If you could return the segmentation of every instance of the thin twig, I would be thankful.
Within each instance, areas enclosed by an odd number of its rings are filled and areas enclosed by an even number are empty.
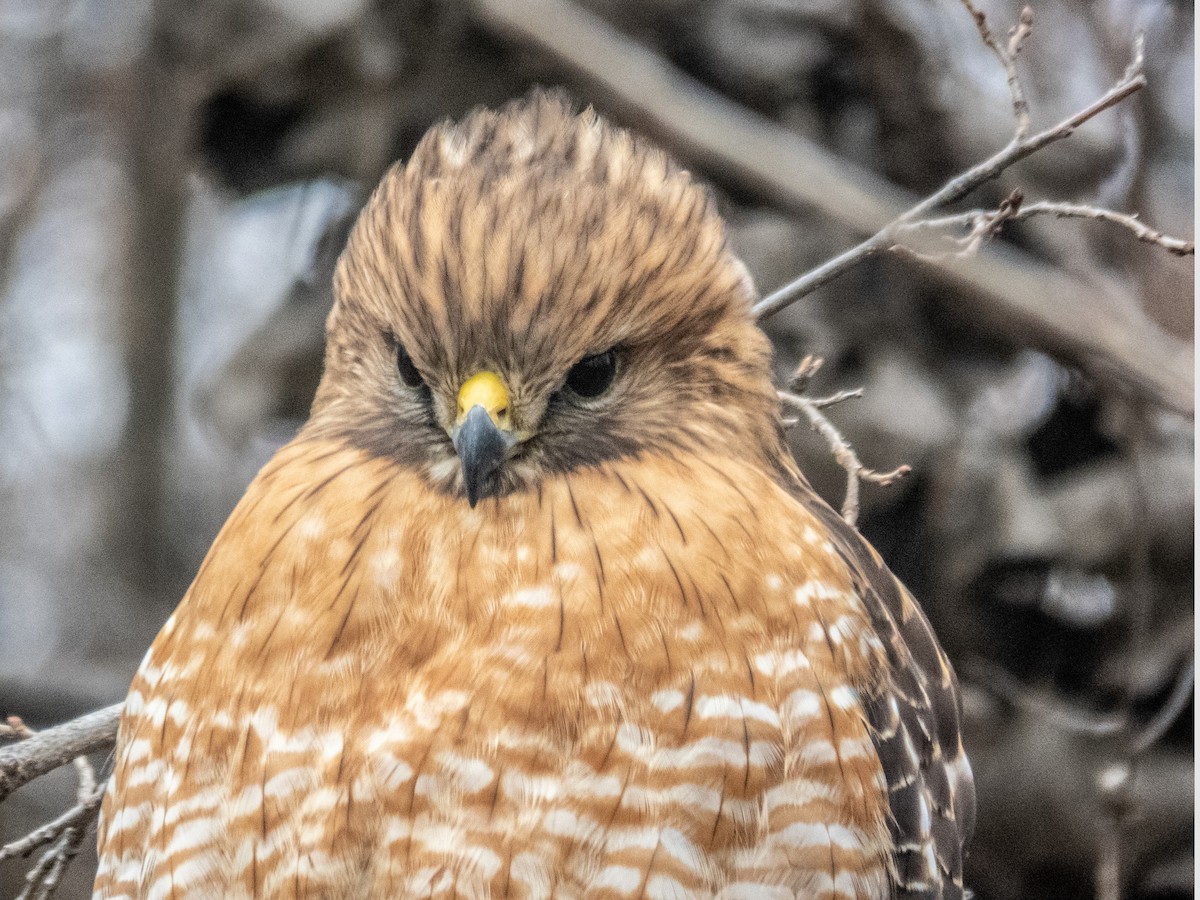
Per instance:
[[[807,401],[819,409],[824,409],[843,402],[850,399],[857,399],[863,396],[863,388],[856,388],[839,391],[832,395],[821,398],[812,398]]]
[[[1020,52],[1025,41],[1032,32],[1033,18],[1033,9],[1029,6],[1024,6],[1019,17],[1018,25],[1010,30],[1010,38],[1006,48],[1008,56],[1014,59]]]
[[[1144,73],[1144,37],[1140,32],[1135,38],[1130,62],[1120,79],[1105,93],[1083,109],[1031,137],[1015,139],[1001,151],[953,179],[902,216],[900,221],[909,222],[925,217],[926,213],[944,207],[961,199],[983,184],[993,180],[1009,167],[1047,146],[1069,137],[1082,125],[1102,112],[1114,106],[1146,85]]]
[[[1146,82],[1143,72],[1144,54],[1144,38],[1140,33],[1135,40],[1131,62],[1119,81],[1093,103],[1049,128],[1030,137],[1016,138],[994,155],[954,178],[857,246],[787,284],[759,302],[753,310],[759,318],[769,317],[860,263],[866,258],[894,246],[899,234],[905,227],[925,218],[927,214],[955,202],[996,177],[1012,165],[1051,144],[1069,137],[1078,127],[1145,86]]]
[[[70,862],[77,854],[86,832],[86,827],[72,827],[66,829],[50,849],[46,850],[26,876],[26,886],[14,900],[48,900],[60,885],[62,876]]]
[[[90,793],[80,799],[78,803],[56,819],[36,829],[23,837],[0,848],[0,861],[7,859],[27,856],[39,847],[57,840],[69,828],[85,828],[96,814],[103,797],[105,786],[96,787],[93,782]]]
[[[960,0],[973,18],[982,40],[998,59],[1005,71],[1016,124],[1016,140],[1023,140],[1027,134],[1030,126],[1029,107],[1014,63],[1024,41],[1032,31],[1033,11],[1028,5],[1023,8],[1018,24],[1011,31],[1007,45],[1000,44],[991,33],[985,14],[975,6],[972,0]]]
[[[903,225],[899,231],[899,237],[908,232],[962,228],[969,230],[965,236],[953,239],[955,255],[966,255],[976,252],[983,241],[995,235],[1008,223],[1019,222],[1041,215],[1102,221],[1128,229],[1139,241],[1156,245],[1177,256],[1189,256],[1195,254],[1195,242],[1169,236],[1145,224],[1134,215],[1084,204],[1045,201],[1013,204],[1012,195],[996,210],[973,210],[953,215],[931,218]],[[898,241],[894,249],[912,253],[919,252]]]
[[[902,465],[890,471],[882,472],[864,466],[853,448],[821,410],[836,403],[862,395],[861,389],[840,392],[825,398],[810,398],[788,391],[779,391],[779,396],[786,405],[804,414],[812,426],[827,442],[837,462],[846,472],[846,492],[841,511],[843,519],[849,524],[856,525],[860,502],[860,481],[889,485],[911,472],[911,466]]]
[[[98,814],[105,788],[97,786],[94,768],[84,754],[108,745],[115,740],[116,723],[121,707],[117,705],[41,733],[28,728],[20,718],[12,716],[0,728],[0,737],[16,737],[20,743],[0,749],[0,786],[6,789],[0,798],[28,781],[72,760],[77,772],[76,804],[63,815],[23,837],[0,848],[0,861],[19,856],[27,856],[39,847],[49,845],[26,875],[26,884],[16,900],[48,900],[60,885],[63,873],[78,852],[92,822]]]
[[[812,380],[824,365],[824,358],[811,354],[807,354],[799,362],[787,381],[787,389],[796,394],[804,394]]]
[[[1013,221],[1021,209],[1024,198],[1020,190],[1016,189],[1009,194],[995,210],[978,210],[979,216],[968,213],[926,219],[904,225],[897,231],[897,243],[890,249],[928,259],[933,258],[939,253],[923,251],[903,242],[905,234],[917,234],[927,231],[959,227],[967,229],[967,233],[961,237],[949,239],[954,249],[949,252],[960,258],[966,258],[978,252],[985,242],[998,234],[1006,222]]]
[[[1187,240],[1171,237],[1158,230],[1146,225],[1137,218],[1135,214],[1127,214],[1088,205],[1042,201],[1024,206],[1019,213],[1012,217],[1012,221],[1020,221],[1034,215],[1048,214],[1061,218],[1080,218],[1098,220],[1121,226],[1133,232],[1139,241],[1158,245],[1174,255],[1184,256],[1195,255],[1195,240]]]

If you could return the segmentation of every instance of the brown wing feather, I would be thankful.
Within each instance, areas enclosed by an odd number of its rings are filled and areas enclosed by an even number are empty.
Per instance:
[[[956,676],[921,608],[866,541],[831,509],[818,500],[816,513],[829,530],[832,541],[852,571],[857,590],[886,649],[890,672],[877,694],[866,699],[866,711],[889,788],[895,895],[906,900],[960,900],[964,897],[963,848],[974,828],[975,798],[973,776],[961,742],[961,704]]]

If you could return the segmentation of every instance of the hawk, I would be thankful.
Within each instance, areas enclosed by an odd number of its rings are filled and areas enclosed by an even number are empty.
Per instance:
[[[922,612],[870,546],[811,490],[785,447],[768,342],[751,313],[755,289],[728,242],[712,196],[658,149],[551,94],[536,93],[497,112],[480,110],[429,131],[406,164],[391,168],[367,204],[337,265],[323,376],[306,426],[259,473],[217,537],[192,586],[147,653],[128,694],[100,827],[96,898],[225,897],[962,898],[962,846],[973,825],[974,787],[961,744],[957,681]]]

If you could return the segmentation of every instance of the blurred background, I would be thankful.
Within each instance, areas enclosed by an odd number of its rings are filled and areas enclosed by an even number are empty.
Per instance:
[[[406,156],[430,124],[547,84],[654,138],[715,186],[740,251],[764,294],[846,248],[953,175],[1005,145],[1014,127],[1004,73],[956,0],[474,0],[0,0],[0,714],[19,714],[37,728],[121,699],[141,655],[187,586],[210,542],[255,471],[302,423],[318,379],[331,268],[356,212],[387,165]],[[894,487],[865,486],[860,526],[924,603],[964,682],[968,746],[979,785],[980,819],[967,875],[979,899],[1117,897],[1153,898],[1193,896],[1193,429],[1192,425],[1193,265],[1107,225],[1043,219],[1013,228],[977,259],[926,264],[898,254],[878,256],[768,321],[782,379],[806,353],[826,359],[811,394],[862,386],[866,397],[828,410],[869,467],[913,466],[914,474]],[[1019,186],[1028,198],[1088,202],[1140,213],[1146,222],[1184,239],[1194,236],[1194,6],[1165,0],[1040,0],[1019,64],[1038,128],[1087,106],[1121,75],[1136,31],[1145,30],[1148,88],[970,198],[986,208]],[[19,791],[0,811],[0,844],[51,818],[72,802],[71,767]],[[801,425],[792,436],[805,472],[835,507],[845,483],[823,442]],[[59,896],[86,897],[94,859],[90,838]],[[993,0],[983,5],[998,35],[1018,19],[1020,3]],[[27,863],[0,863],[0,897],[18,894]],[[767,140],[770,156],[719,124],[728,120]]]

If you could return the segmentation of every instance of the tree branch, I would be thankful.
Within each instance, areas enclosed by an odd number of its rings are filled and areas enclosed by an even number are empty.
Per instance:
[[[1140,34],[1135,42],[1133,58],[1121,79],[1102,96],[1084,109],[1032,137],[1017,136],[1002,150],[946,183],[942,188],[917,203],[866,240],[827,263],[805,274],[766,297],[755,306],[755,313],[761,318],[769,317],[871,256],[896,245],[899,233],[925,217],[929,213],[955,202],[996,177],[1012,165],[1051,144],[1069,137],[1080,125],[1145,86],[1143,40]]]
[[[24,740],[6,747],[0,747],[0,803],[19,787],[81,756],[110,748],[115,744],[122,704],[115,704],[59,726],[33,734]]]
[[[11,779],[4,781],[0,801],[20,785],[70,761],[74,763],[78,777],[75,806],[53,821],[36,829],[24,837],[0,848],[0,861],[29,854],[40,847],[50,844],[25,876],[26,885],[16,900],[48,900],[60,885],[63,873],[78,852],[92,822],[98,814],[105,789],[104,785],[97,787],[94,769],[84,753],[110,745],[115,739],[119,705],[90,714],[65,725],[40,733],[33,732],[17,717],[10,717],[5,725],[0,725],[0,737],[17,737],[20,743],[0,750],[0,779],[11,774]]]
[[[58,840],[69,828],[85,829],[98,810],[107,784],[97,787],[93,784],[91,792],[81,799],[70,809],[58,818],[36,829],[25,836],[0,848],[0,861],[11,858],[27,856],[39,847]]]
[[[863,396],[861,388],[841,391],[825,398],[811,398],[800,395],[823,364],[823,359],[809,355],[802,360],[789,381],[790,390],[782,390],[777,393],[785,405],[804,414],[813,429],[825,439],[838,463],[846,472],[846,491],[841,510],[843,519],[850,525],[856,525],[859,510],[860,482],[866,481],[883,485],[890,485],[911,472],[911,466],[902,465],[890,471],[882,472],[864,466],[854,449],[822,411],[832,405]]]
[[[895,249],[916,252],[902,243],[904,234],[928,230],[964,228],[968,230],[968,235],[952,239],[955,245],[954,255],[962,256],[977,252],[983,241],[999,233],[1006,224],[1025,220],[1041,215],[1102,221],[1127,229],[1140,241],[1159,246],[1175,256],[1189,256],[1195,253],[1195,241],[1172,237],[1143,223],[1137,216],[1090,205],[1048,201],[1025,204],[1019,191],[1015,191],[995,210],[974,210],[947,216],[930,218],[904,225],[899,230]]]
[[[963,4],[972,16],[983,41],[996,56],[1005,70],[1015,118],[1017,123],[1016,136],[1018,140],[1024,138],[1030,128],[1030,119],[1028,105],[1025,99],[1023,87],[1016,71],[1015,61],[1024,41],[1032,31],[1033,11],[1030,6],[1025,6],[1021,12],[1018,25],[1011,29],[1008,45],[1002,45],[995,40],[988,26],[985,14],[976,8],[972,0],[962,0]]]

